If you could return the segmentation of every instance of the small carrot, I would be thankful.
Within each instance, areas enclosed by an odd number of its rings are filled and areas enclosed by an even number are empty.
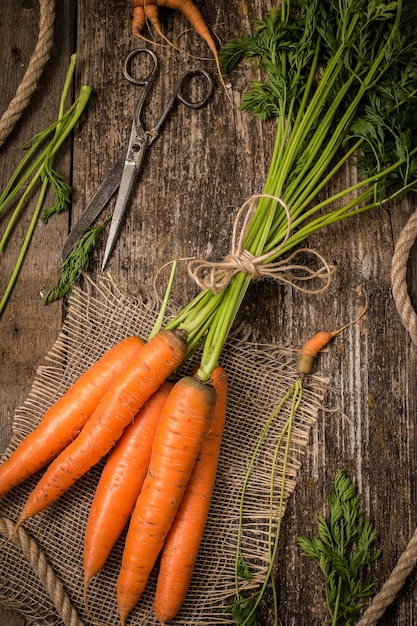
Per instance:
[[[175,618],[182,605],[189,587],[207,519],[216,477],[222,437],[226,418],[227,376],[226,371],[221,367],[216,367],[212,374],[211,383],[216,391],[216,401],[214,415],[209,431],[205,438],[174,521],[163,545],[154,604],[155,616],[162,624]]]
[[[17,524],[16,529],[26,520],[46,508],[55,501],[71,486],[106,454],[110,451],[136,413],[165,380],[182,363],[186,353],[186,342],[176,331],[162,330],[143,346],[139,354],[131,359],[125,369],[113,382],[90,418],[76,439],[65,448],[51,464],[27,500]]]
[[[333,338],[343,331],[343,330],[359,321],[365,313],[367,309],[367,302],[362,311],[358,316],[358,317],[336,330],[327,332],[325,331],[320,331],[305,343],[299,352],[296,364],[296,372],[303,378],[312,373],[314,360],[317,355],[330,341]]]
[[[173,385],[167,380],[148,400],[126,429],[120,439],[111,451],[103,469],[92,503],[87,523],[84,542],[84,595],[85,599],[89,581],[103,566],[111,550],[130,517],[147,472],[156,426],[163,407]]]
[[[299,353],[296,363],[296,369],[297,373],[304,377],[312,373],[313,369],[314,360],[320,350],[322,350],[330,341],[334,337],[340,332],[339,330],[330,332],[322,331],[317,333],[304,344]]]
[[[226,88],[221,70],[218,53],[215,42],[205,21],[201,13],[192,0],[131,0],[134,7],[132,25],[132,31],[135,36],[140,37],[148,18],[158,35],[166,41],[168,41],[162,31],[159,19],[158,7],[166,7],[175,10],[179,10],[190,23],[197,33],[206,43],[213,55],[219,76],[229,101],[231,100]]]
[[[46,465],[55,457],[76,437],[92,414],[113,380],[123,371],[129,361],[138,354],[144,344],[138,337],[127,337],[109,350],[94,364],[60,397],[58,401],[47,410],[38,426],[23,440],[12,454],[0,467],[0,497]]]
[[[121,626],[125,624],[126,618],[139,599],[145,588],[147,581],[179,506],[201,447],[204,437],[209,429],[213,417],[216,395],[213,385],[202,383],[199,379],[187,376],[181,379],[175,384],[164,406],[156,431],[148,472],[130,522],[126,538],[121,567],[117,583],[117,599]]]

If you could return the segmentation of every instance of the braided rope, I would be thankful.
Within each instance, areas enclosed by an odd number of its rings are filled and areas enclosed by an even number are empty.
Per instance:
[[[407,266],[410,251],[414,244],[417,237],[417,210],[410,218],[401,232],[395,247],[391,265],[391,279],[393,295],[397,310],[404,326],[409,333],[413,343],[417,346],[417,317],[408,294],[408,289],[406,280]],[[390,575],[357,624],[357,626],[373,626],[383,614],[388,606],[393,602],[397,594],[404,585],[408,576],[417,563],[417,529],[402,553]]]
[[[396,244],[391,267],[391,279],[393,295],[397,309],[402,321],[403,325],[407,329],[414,344],[417,345],[417,316],[414,310],[409,297],[406,279],[407,267],[407,263],[410,251],[415,242],[417,235],[417,210],[410,218],[400,234],[397,244]]]
[[[44,554],[39,548],[35,540],[21,527],[13,535],[12,540],[20,549],[29,562],[32,568],[45,588],[65,626],[83,626],[83,622],[79,618],[69,599],[61,581],[56,575],[47,560]],[[7,518],[1,516],[0,521],[0,532],[6,536],[10,537],[13,533],[15,529],[15,523]]]
[[[39,34],[35,50],[30,60],[26,71],[22,81],[19,86],[7,109],[0,119],[0,146],[4,143],[27,106],[37,86],[37,83],[49,58],[53,43],[53,33],[55,14],[55,9],[54,0],[40,0]]]
[[[405,550],[399,558],[397,564],[391,573],[389,577],[364,613],[357,625],[358,626],[371,626],[377,623],[377,621],[383,614],[386,609],[394,600],[397,594],[403,586],[408,576],[413,569],[417,561],[417,529]]]

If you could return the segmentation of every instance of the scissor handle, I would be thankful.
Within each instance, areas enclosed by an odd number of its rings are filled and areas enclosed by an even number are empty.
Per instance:
[[[126,58],[123,67],[123,74],[128,81],[136,85],[150,85],[153,81],[156,75],[158,64],[158,60],[156,54],[148,48],[138,48],[131,51]],[[143,55],[150,57],[152,64],[149,73],[145,76],[135,76],[131,69],[131,63],[134,58]]]
[[[192,68],[184,73],[179,80],[175,88],[172,96],[159,120],[152,130],[148,134],[148,146],[155,140],[162,126],[177,100],[189,108],[196,109],[200,108],[205,105],[211,96],[213,89],[212,79],[209,73],[202,69],[196,68]],[[126,58],[123,68],[123,74],[127,80],[136,85],[145,86],[136,108],[135,122],[137,128],[142,128],[142,124],[140,119],[143,106],[153,84],[157,72],[158,60],[154,52],[147,48],[139,48],[131,51]],[[194,76],[202,77],[205,82],[205,86],[202,97],[195,99],[186,95],[185,90],[187,81]],[[132,60],[136,57],[142,55],[147,55],[151,60],[151,68],[146,76],[136,76],[131,69]]]
[[[196,68],[192,68],[184,73],[177,84],[174,94],[185,106],[196,109],[200,108],[206,104],[212,94],[213,88],[213,84],[212,79],[209,73],[202,69]],[[184,93],[184,84],[189,78],[195,76],[201,76],[205,79],[206,87],[204,94],[199,100],[194,100],[187,97]]]

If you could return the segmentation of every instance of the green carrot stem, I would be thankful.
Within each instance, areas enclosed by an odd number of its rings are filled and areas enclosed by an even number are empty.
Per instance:
[[[60,101],[58,120],[32,139],[28,152],[17,167],[1,197],[0,212],[4,209],[30,177],[32,177],[21,197],[10,219],[0,242],[0,255],[3,255],[4,248],[23,207],[25,202],[39,180],[42,180],[40,194],[18,257],[2,298],[0,302],[0,315],[7,302],[21,268],[45,199],[52,173],[52,163],[56,153],[75,126],[87,103],[91,93],[91,88],[87,86],[82,86],[78,98],[64,115],[65,102],[74,72],[76,55],[72,55]],[[20,176],[29,160],[47,136],[54,129],[54,136],[47,147],[22,176]]]
[[[21,210],[25,203],[27,198],[30,194],[40,178],[42,174],[42,167],[40,167],[33,177],[29,184],[26,188],[17,205],[8,223],[6,228],[0,241],[0,253],[2,254],[4,250],[9,237],[20,214]]]
[[[82,106],[80,114],[85,107],[92,89],[84,86],[81,87],[80,96],[72,106],[68,110],[63,117],[58,119],[45,129],[33,137],[28,142],[29,149],[19,163],[8,182],[0,197],[0,214],[24,185],[26,182],[37,169],[48,157],[50,150],[50,145],[48,145],[22,175],[21,174],[32,156],[40,145],[44,142],[49,134],[55,130],[55,136],[52,142],[57,139],[57,130],[60,129],[61,133],[63,125],[72,117],[75,108]]]
[[[328,601],[328,605],[329,613],[330,613],[332,617],[331,626],[337,626],[339,609],[340,602],[340,598],[342,586],[342,577],[338,576],[337,594],[336,597],[335,602],[333,610]]]
[[[248,486],[255,464],[265,438],[275,419],[288,400],[292,397],[288,418],[281,432],[275,445],[271,466],[270,487],[270,510],[268,526],[269,564],[263,582],[249,611],[241,625],[243,626],[251,620],[262,598],[268,584],[272,580],[273,567],[278,551],[281,525],[284,512],[286,481],[292,430],[294,419],[302,400],[303,390],[301,379],[297,379],[295,383],[289,388],[271,414],[260,434],[249,462],[242,489],[239,510],[239,520],[237,536],[237,544],[235,560],[235,592],[238,597],[240,591],[239,574],[239,564],[244,558],[242,552],[244,504]],[[283,455],[282,475],[278,500],[278,509],[276,513],[276,522],[274,518],[274,506],[276,487],[276,478],[275,471],[279,455],[285,438],[285,443]],[[278,614],[276,595],[274,591],[275,616]]]
[[[33,176],[20,199],[10,219],[0,242],[0,254],[4,251],[6,243],[10,235],[24,205],[28,197],[39,180],[45,172],[46,164],[50,163],[56,153],[62,144],[73,129],[84,109],[91,94],[91,87],[82,86],[79,97],[69,111],[64,123],[63,119],[60,120],[63,125],[60,129],[56,126],[57,133],[51,143],[41,154],[25,176],[24,180],[33,174]],[[9,194],[5,202],[9,202],[13,197]],[[37,165],[38,169],[33,173]]]
[[[22,186],[30,176],[31,172],[33,172],[42,160],[41,155],[38,159],[32,166],[30,170],[26,172],[22,179],[19,180],[20,183],[14,187],[15,182],[18,180],[21,173],[24,169],[27,163],[38,148],[40,144],[44,141],[44,137],[40,137],[35,141],[33,142],[16,168],[9,180],[0,197],[0,213],[4,210],[7,205],[13,198]]]
[[[70,57],[70,61],[66,75],[61,95],[59,108],[58,113],[58,123],[64,115],[65,107],[65,102],[67,98],[69,91],[71,87],[76,65],[77,57],[77,53],[73,53]]]
[[[0,316],[3,311],[17,278],[24,260],[24,258],[30,242],[44,201],[48,186],[48,181],[44,179],[41,189],[37,204],[31,219],[31,221],[25,237],[12,273],[9,280],[4,293],[0,302]]]
[[[166,310],[173,285],[177,268],[178,262],[176,259],[173,263],[164,297],[160,308],[158,314],[157,318],[153,327],[148,337],[149,341],[154,335],[158,333],[162,325],[163,319],[165,315]]]

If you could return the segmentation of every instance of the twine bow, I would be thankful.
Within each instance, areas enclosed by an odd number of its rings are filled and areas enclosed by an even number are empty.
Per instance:
[[[219,293],[226,288],[237,273],[244,272],[251,275],[252,279],[271,278],[290,285],[299,290],[311,293],[319,293],[325,290],[329,286],[332,269],[321,254],[310,248],[302,248],[297,250],[279,261],[271,261],[284,246],[291,234],[291,216],[289,208],[281,198],[267,194],[258,194],[252,196],[240,207],[233,226],[231,250],[227,256],[222,261],[214,262],[198,259],[194,259],[188,263],[188,273],[201,289],[208,289],[215,294]],[[284,208],[287,219],[287,231],[284,239],[278,246],[265,254],[256,257],[244,247],[244,243],[252,217],[256,209],[256,201],[260,198],[269,198],[276,201]],[[296,257],[306,253],[317,258],[322,264],[319,269],[314,269],[304,264],[297,264],[293,262]],[[305,289],[301,284],[315,279],[323,280],[325,284],[316,289]]]

